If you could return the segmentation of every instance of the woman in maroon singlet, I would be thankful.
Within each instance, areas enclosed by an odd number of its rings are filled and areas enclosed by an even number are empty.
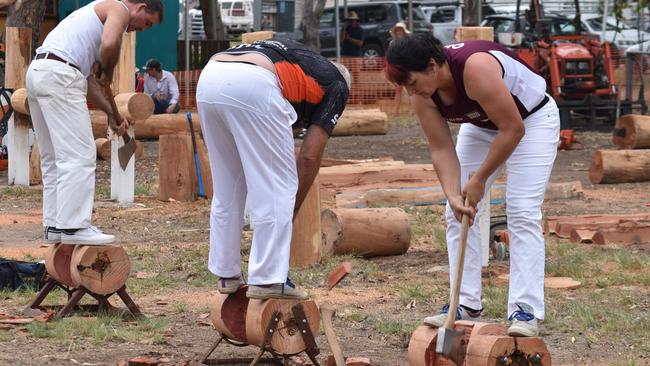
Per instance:
[[[554,100],[547,95],[545,80],[514,54],[501,45],[487,41],[470,41],[444,46],[430,34],[420,34],[394,41],[387,51],[385,72],[388,80],[404,87],[412,97],[414,108],[430,146],[433,164],[448,200],[446,216],[449,262],[455,263],[457,245],[460,235],[460,219],[463,214],[469,215],[472,223],[480,210],[478,204],[503,167],[507,173],[507,216],[510,241],[510,287],[507,316],[513,322],[508,331],[511,336],[535,336],[539,333],[537,321],[544,319],[544,240],[541,227],[541,204],[556,155],[560,124],[558,110]],[[481,314],[481,256],[479,227],[472,224],[469,231],[466,257],[460,293],[460,306],[455,310],[457,319],[478,320]],[[437,327],[442,325],[449,310],[447,304],[439,315],[426,318],[424,323]],[[455,148],[448,123],[461,123]],[[466,197],[470,205],[463,205]]]

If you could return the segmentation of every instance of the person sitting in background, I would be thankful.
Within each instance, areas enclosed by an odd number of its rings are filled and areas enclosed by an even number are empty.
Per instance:
[[[362,50],[364,39],[364,32],[362,28],[359,24],[359,17],[355,11],[350,11],[345,19],[346,23],[341,33],[341,55],[348,57],[358,57],[362,56]]]
[[[144,93],[151,96],[155,104],[154,114],[174,113],[178,113],[180,109],[179,100],[179,90],[177,81],[173,74],[167,71],[162,69],[160,61],[154,59],[150,59],[143,68],[146,72],[144,76]]]
[[[391,37],[391,42],[397,39],[408,37],[411,33],[407,28],[406,24],[402,22],[397,22],[389,31],[389,33]]]

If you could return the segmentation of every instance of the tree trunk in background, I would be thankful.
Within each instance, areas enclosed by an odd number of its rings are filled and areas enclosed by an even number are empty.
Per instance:
[[[326,0],[305,0],[304,4],[304,8],[302,26],[303,35],[304,35],[303,41],[306,46],[316,52],[320,54],[320,43],[319,34],[320,18],[322,15]]]
[[[464,9],[463,10],[463,25],[468,26],[476,26],[480,24],[477,18],[477,13],[479,4],[479,0],[466,0]]]
[[[6,27],[23,27],[32,29],[32,39],[33,49],[35,49],[39,46],[38,41],[40,34],[40,29],[43,21],[46,5],[44,0],[24,0],[15,3],[8,8],[6,23]]]
[[[200,0],[200,5],[202,12],[203,24],[207,39],[210,40],[219,40],[226,39],[220,9],[220,5],[214,0]],[[212,7],[214,6],[216,7],[215,11],[216,19],[212,19],[211,15]],[[216,21],[216,34],[212,34],[213,32],[213,21]]]

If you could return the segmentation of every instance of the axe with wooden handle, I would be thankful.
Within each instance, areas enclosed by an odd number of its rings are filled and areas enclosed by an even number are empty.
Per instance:
[[[333,326],[332,320],[335,310],[331,304],[325,303],[320,308],[323,324],[323,326],[328,344],[329,344],[337,366],[344,366],[346,365],[344,356],[337,339]]]
[[[126,170],[128,164],[131,159],[135,153],[136,147],[135,139],[130,136],[126,130],[121,136],[124,141],[124,145],[118,149],[118,159],[122,170]],[[120,114],[114,98],[110,85],[106,84],[104,87],[106,96],[111,106],[114,115]]]

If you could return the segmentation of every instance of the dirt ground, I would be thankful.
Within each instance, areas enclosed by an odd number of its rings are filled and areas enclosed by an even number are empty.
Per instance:
[[[150,355],[178,364],[202,354],[217,336],[206,318],[214,290],[214,279],[206,269],[209,228],[209,203],[204,201],[185,203],[156,201],[158,165],[156,141],[147,141],[143,159],[136,163],[136,201],[134,205],[121,206],[108,200],[110,172],[109,163],[98,161],[96,207],[93,222],[105,231],[116,234],[129,252],[133,266],[128,285],[135,300],[149,320],[146,324],[116,320],[99,323],[92,317],[79,316],[40,325],[0,328],[0,365],[115,365],[121,360],[140,355]],[[412,220],[414,233],[411,247],[405,255],[367,260],[349,257],[325,259],[323,263],[304,270],[292,270],[292,277],[317,300],[334,303],[338,310],[335,325],[346,355],[370,357],[373,365],[406,365],[409,336],[422,318],[431,314],[447,301],[448,271],[440,207],[406,208]],[[555,365],[650,365],[649,325],[650,283],[602,287],[593,279],[576,271],[575,278],[584,282],[583,287],[572,291],[549,290],[547,296],[548,316],[541,329]],[[582,181],[585,195],[579,199],[545,202],[543,209],[545,215],[646,212],[650,210],[650,182],[613,185],[592,185],[588,179],[588,171],[595,148],[612,148],[609,133],[578,131],[575,137],[586,147],[582,150],[559,151],[551,182]],[[0,191],[0,256],[41,260],[46,249],[41,245],[41,188],[25,190],[6,188]],[[416,122],[409,118],[392,118],[389,134],[382,136],[334,137],[328,144],[326,158],[359,159],[387,157],[411,163],[426,163],[430,161],[427,145]],[[563,310],[597,305],[596,300],[618,308],[620,299],[630,299],[625,308],[634,313],[630,323],[639,328],[634,338],[613,328],[603,334],[601,326],[573,324],[583,317],[578,313],[565,314]],[[486,321],[504,322],[507,286],[495,278],[508,270],[507,262],[491,261],[484,273]],[[590,253],[598,249],[571,247],[550,237],[547,243],[547,267],[563,261],[563,255],[579,258],[582,250]],[[333,291],[325,291],[325,276],[341,260],[353,261],[354,272]],[[31,300],[33,293],[20,294],[0,292],[0,312],[15,314]],[[219,357],[251,357],[256,351],[251,347],[220,346],[215,353]],[[650,253],[650,247],[644,245],[626,249],[646,259]],[[46,300],[45,305],[62,305],[63,297],[60,293]],[[324,355],[329,353],[324,334],[319,334],[317,341]],[[594,311],[593,322],[612,321]],[[249,249],[251,232],[245,232],[244,253]],[[6,172],[0,172],[0,188],[6,184]],[[648,266],[638,269],[647,277]],[[602,292],[603,298],[593,299],[593,294]]]

